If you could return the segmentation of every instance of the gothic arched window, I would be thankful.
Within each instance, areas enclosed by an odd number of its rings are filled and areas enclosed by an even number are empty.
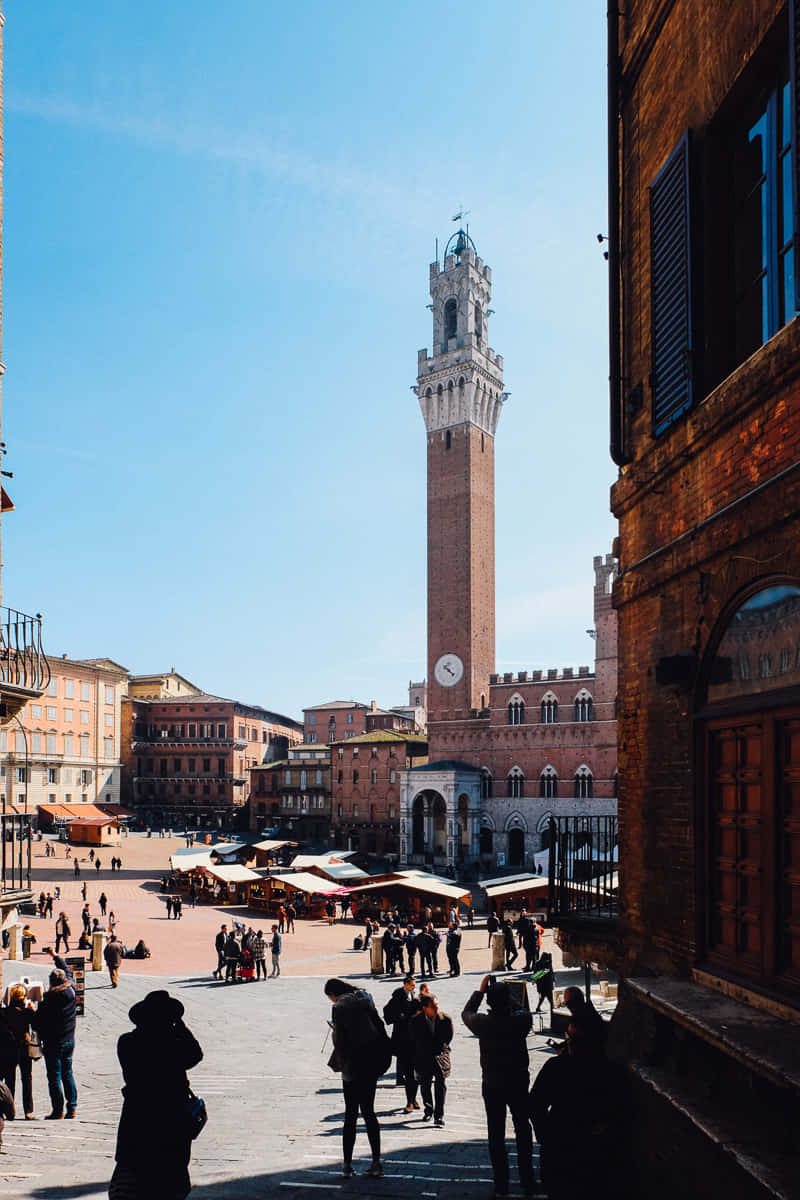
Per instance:
[[[507,796],[514,798],[521,798],[524,794],[524,775],[520,768],[515,766],[509,773],[507,780]]]
[[[556,798],[558,795],[558,776],[553,767],[549,765],[545,767],[540,776],[539,787],[539,795],[543,798]]]
[[[457,333],[457,304],[455,298],[451,298],[446,301],[444,308],[444,335],[445,341],[456,337]]]
[[[508,724],[513,725],[519,725],[524,724],[525,718],[525,705],[521,696],[515,693],[508,705]]]
[[[488,768],[481,768],[481,797],[485,799],[493,797],[493,780]]]
[[[583,688],[575,698],[575,722],[588,722],[593,720],[593,703],[591,695]]]
[[[589,768],[585,766],[581,766],[575,774],[574,779],[574,794],[575,798],[584,799],[593,797],[593,777]]]
[[[543,699],[541,703],[541,723],[558,723],[558,701],[552,693],[548,693]]]

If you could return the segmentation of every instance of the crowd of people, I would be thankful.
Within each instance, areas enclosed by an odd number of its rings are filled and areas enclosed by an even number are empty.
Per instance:
[[[271,962],[270,978],[279,977],[282,948],[282,932],[278,924],[272,924],[270,934],[266,937],[261,929],[255,930],[252,925],[247,928],[240,922],[234,921],[230,929],[227,924],[222,924],[215,938],[214,946],[217,957],[217,964],[211,976],[219,981],[230,982],[267,979],[267,950],[269,950]]]
[[[461,1014],[462,1022],[478,1040],[489,1153],[497,1200],[509,1196],[509,1163],[505,1140],[507,1114],[511,1116],[516,1144],[519,1183],[525,1196],[536,1194],[533,1154],[533,1133],[540,1144],[542,1181],[550,1200],[572,1200],[585,1192],[606,1197],[606,1182],[614,1179],[628,1116],[623,1073],[605,1057],[606,1026],[596,1009],[577,987],[566,988],[563,1000],[571,1015],[566,1039],[531,1082],[527,1039],[532,1027],[532,1014],[522,1002],[523,985],[499,982],[489,973],[468,998]],[[440,1011],[437,996],[409,972],[379,1015],[369,992],[340,979],[328,979],[323,989],[332,1006],[330,1023],[334,1048],[328,1066],[341,1074],[345,1105],[342,1176],[354,1175],[353,1156],[359,1112],[364,1120],[372,1161],[365,1174],[372,1179],[383,1175],[380,1126],[374,1108],[377,1080],[395,1056],[397,1083],[405,1088],[406,1115],[422,1108],[422,1121],[444,1127],[447,1081],[452,1069],[453,1018]],[[485,998],[488,1011],[479,1011]]]

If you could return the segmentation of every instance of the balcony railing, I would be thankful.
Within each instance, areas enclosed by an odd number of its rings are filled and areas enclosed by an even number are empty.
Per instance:
[[[29,815],[0,812],[0,895],[7,900],[10,893],[29,892],[30,886],[31,854],[31,829]]]
[[[41,636],[41,615],[29,616],[9,608],[0,607],[0,685],[3,691],[18,690],[24,700],[40,695],[46,690],[50,679],[50,668],[42,647]]]
[[[551,921],[558,924],[560,919],[587,921],[615,921],[617,914],[618,860],[618,828],[616,816],[586,816],[550,818],[549,899]]]

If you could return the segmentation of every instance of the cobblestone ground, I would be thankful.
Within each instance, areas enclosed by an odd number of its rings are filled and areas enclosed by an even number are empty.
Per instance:
[[[339,1175],[343,1110],[339,1078],[326,1068],[330,1044],[324,1045],[329,1007],[322,992],[323,978],[291,977],[225,985],[203,976],[170,979],[127,976],[112,990],[104,974],[87,975],[86,1014],[79,1022],[74,1067],[79,1096],[75,1123],[42,1121],[49,1107],[43,1061],[33,1065],[37,1121],[7,1123],[0,1158],[0,1196],[42,1200],[104,1197],[113,1167],[114,1138],[121,1105],[121,1077],[115,1053],[116,1038],[129,1027],[127,1009],[153,986],[167,986],[185,1005],[185,1019],[204,1048],[204,1060],[191,1074],[192,1087],[207,1101],[210,1121],[194,1145],[192,1160],[193,1200],[236,1200],[266,1196],[307,1197],[317,1192],[378,1197],[421,1196],[450,1200],[491,1195],[492,1183],[485,1139],[477,1043],[459,1020],[462,1004],[480,979],[480,973],[436,981],[441,1007],[454,1017],[453,1072],[448,1087],[445,1128],[435,1129],[401,1112],[405,1094],[388,1073],[380,1082],[376,1107],[382,1127],[385,1178],[378,1182],[358,1176],[344,1182]],[[381,1007],[398,981],[362,978]],[[549,1053],[544,1036],[531,1034],[532,1071],[537,1071]],[[370,1164],[366,1134],[360,1128],[356,1148],[357,1170]],[[4,964],[6,981],[22,974],[15,964]],[[30,977],[44,977],[44,968],[25,966]]]
[[[186,1007],[185,1019],[204,1049],[204,1060],[190,1075],[194,1090],[206,1099],[210,1121],[194,1145],[191,1166],[192,1200],[236,1200],[272,1196],[288,1200],[326,1192],[343,1196],[468,1198],[491,1195],[493,1189],[480,1088],[478,1045],[459,1020],[463,1004],[489,966],[485,929],[465,933],[462,977],[439,976],[436,986],[441,1008],[454,1018],[453,1073],[448,1085],[445,1128],[436,1129],[401,1111],[406,1098],[389,1073],[380,1080],[376,1107],[381,1122],[385,1176],[381,1181],[340,1178],[343,1107],[339,1077],[326,1068],[331,1043],[325,1044],[329,1007],[321,988],[326,977],[336,974],[369,987],[380,1009],[400,980],[370,978],[366,954],[352,951],[353,924],[298,923],[298,934],[284,938],[284,973],[280,979],[236,984],[218,983],[211,978],[213,932],[234,913],[257,926],[252,914],[224,908],[189,910],[181,922],[167,921],[153,881],[163,870],[172,847],[163,839],[130,839],[121,846],[124,874],[89,876],[89,901],[96,916],[98,893],[104,886],[122,927],[146,937],[154,956],[145,963],[123,963],[119,989],[110,988],[107,974],[86,972],[86,1015],[79,1019],[74,1067],[79,1096],[76,1122],[43,1122],[49,1107],[43,1061],[33,1065],[37,1121],[7,1123],[0,1158],[0,1196],[28,1200],[96,1199],[107,1195],[121,1101],[116,1039],[129,1028],[129,1007],[154,987],[167,987]],[[60,859],[35,858],[33,888],[49,890],[58,878],[74,929],[79,929],[80,883],[68,878],[62,847]],[[33,920],[40,951],[24,963],[2,962],[4,986],[16,978],[46,979],[48,964],[40,948],[51,940],[51,923]],[[545,1034],[529,1037],[532,1075],[550,1054]],[[356,1148],[357,1171],[369,1165],[367,1137],[360,1125]],[[579,981],[577,972],[557,971],[557,987]],[[509,1141],[513,1191],[515,1158]]]

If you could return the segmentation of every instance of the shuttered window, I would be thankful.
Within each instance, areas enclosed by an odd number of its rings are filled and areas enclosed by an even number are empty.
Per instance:
[[[689,162],[689,135],[687,131],[650,187],[653,429],[656,435],[668,428],[692,403],[691,288]]]

